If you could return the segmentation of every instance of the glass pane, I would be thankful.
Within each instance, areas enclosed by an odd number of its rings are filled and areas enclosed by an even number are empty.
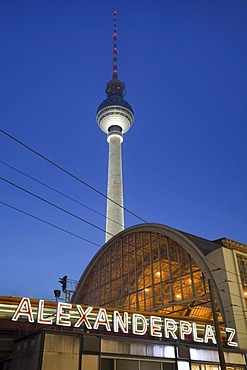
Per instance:
[[[190,370],[190,367],[188,362],[184,361],[178,361],[177,366],[178,364],[178,370]]]
[[[141,361],[140,368],[140,370],[160,370],[161,368],[161,364],[159,362],[145,361]]]
[[[112,359],[108,359],[104,358],[102,359],[101,360],[101,370],[114,370],[114,360]]]
[[[117,360],[117,370],[139,370],[138,361],[126,360]]]
[[[173,363],[163,363],[162,365],[162,367],[163,365],[162,370],[175,370],[175,364]]]

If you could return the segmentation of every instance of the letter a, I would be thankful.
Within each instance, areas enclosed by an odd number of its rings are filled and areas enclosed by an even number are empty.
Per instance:
[[[27,317],[29,322],[34,322],[33,314],[31,305],[30,300],[31,299],[27,298],[23,297],[16,310],[13,317],[12,316],[12,321],[17,321],[19,318],[19,316],[25,316]]]

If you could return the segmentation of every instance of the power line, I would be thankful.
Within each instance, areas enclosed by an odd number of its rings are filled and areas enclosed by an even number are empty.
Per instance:
[[[82,203],[67,195],[37,179],[18,169],[0,160],[0,164],[1,163],[10,168],[14,170],[44,186],[73,201],[96,213],[106,218],[104,215],[88,206]],[[237,276],[240,277],[240,275],[231,271],[221,268],[222,271],[228,272]],[[214,263],[213,262],[208,260],[210,263],[217,267],[220,267]],[[227,294],[231,294],[227,292],[223,290],[218,290],[221,292],[223,292]],[[241,298],[241,296],[234,294],[231,295],[233,295]],[[157,231],[161,231],[157,228],[156,227]],[[25,191],[27,190],[23,189],[21,189]],[[18,187],[20,186],[14,185]],[[35,196],[37,195],[31,194]],[[100,246],[97,244],[96,244],[96,245]],[[204,259],[207,260],[207,258]]]
[[[40,153],[21,141],[5,131],[1,129],[0,128],[0,132],[1,132],[5,135],[24,147],[30,151],[46,161],[62,171],[85,186],[112,202],[123,209],[124,210],[143,222],[148,224],[148,222],[133,212],[121,205],[114,201],[113,199],[109,198],[103,193],[89,184],[70,172],[56,163]]]
[[[45,199],[18,185],[2,177],[0,177],[0,180],[4,181],[9,184],[27,193],[27,194],[31,195],[44,202],[66,213],[73,217],[74,217],[87,224],[99,230],[109,234],[112,236],[115,236],[113,235],[100,227],[76,215],[69,211],[68,211],[61,207]]]
[[[5,135],[24,147],[54,166],[81,183],[85,186],[89,188],[98,194],[109,200],[125,210],[125,211],[129,213],[146,224],[151,225],[153,229],[159,232],[163,232],[156,225],[154,228],[154,226],[136,214],[128,209],[120,205],[116,202],[98,190],[81,179],[51,160],[35,150],[26,144],[22,142],[10,134],[5,131],[1,129],[0,128],[0,132],[1,132]],[[225,269],[210,261],[204,256],[205,260],[223,271],[227,272],[232,273],[232,272]],[[70,214],[70,212],[67,211],[39,197],[24,189],[21,190],[23,190],[30,193],[30,194],[39,198],[40,199],[49,203],[55,207],[59,208],[65,212],[69,213]],[[83,221],[89,224],[94,227],[98,228],[102,231],[106,232],[106,231],[87,221],[83,219],[80,219]],[[9,183],[20,188],[21,189],[20,187],[12,183],[7,180]],[[235,273],[233,275],[240,276],[239,274]],[[71,213],[74,217],[78,217],[79,216],[74,215]],[[113,236],[112,234],[108,233],[109,234]]]
[[[101,216],[106,219],[108,219],[113,222],[122,226],[124,226],[114,220],[101,213],[94,209],[75,199],[60,191],[43,182],[24,172],[9,164],[5,162],[0,160],[0,163],[23,175],[32,180],[38,183],[59,194],[76,203],[93,212]]]
[[[82,221],[104,232],[106,232],[105,230],[95,225],[84,219],[83,219],[76,215],[62,208],[31,192],[23,188],[18,185],[13,183],[8,180],[1,177],[0,178],[0,179],[20,189],[37,198],[61,210],[73,216],[74,217],[78,218]],[[67,197],[67,196],[60,192],[55,189],[54,189],[47,185],[24,173],[23,174],[31,178],[45,186]],[[224,291],[225,290],[220,289],[219,292],[222,292],[226,294],[233,295],[237,297],[242,298],[240,295],[238,295]],[[240,275],[231,271],[221,268],[222,271],[228,272],[239,277],[240,277]],[[205,259],[206,260],[212,264],[217,267],[220,267],[211,261],[207,260],[206,256]],[[21,173],[23,173],[22,172],[7,164],[6,165],[11,168],[12,168]],[[155,227],[156,230],[160,232],[159,228]],[[73,200],[76,202],[78,202],[72,198],[68,197],[68,198]],[[0,163],[6,164],[4,162],[0,161]],[[109,233],[112,237],[113,235]],[[77,203],[81,204],[80,202]],[[99,246],[98,244],[95,245]]]
[[[105,198],[108,199],[120,207],[124,209],[124,210],[148,225],[150,225],[159,232],[161,232],[161,231],[157,226],[155,227],[144,219],[128,209],[120,205],[113,200],[109,198],[103,193],[73,174],[56,163],[35,150],[29,146],[13,136],[2,129],[0,129],[0,133],[1,132],[5,135],[18,143],[35,154],[56,167],[65,173],[89,188]],[[210,261],[207,261],[223,270],[227,272],[232,272],[225,269],[223,269],[219,266]],[[3,163],[5,162],[0,161]]]
[[[106,218],[106,216],[95,210],[90,207],[87,206],[71,197],[48,185],[43,182],[42,182],[18,169],[0,160],[0,164],[1,163],[10,168],[16,171],[33,180],[52,190],[77,203],[94,212]],[[237,276],[240,277],[240,275],[231,271],[221,268],[222,271],[228,272]],[[213,265],[217,267],[219,267],[219,266],[211,261],[209,261],[205,256],[205,259]],[[13,186],[14,185],[20,188],[22,190],[30,193],[32,193],[28,191],[12,183]],[[218,290],[227,294],[231,294],[222,290]],[[160,232],[160,231],[158,227],[153,228],[155,229]],[[40,199],[41,198],[37,196],[34,194],[30,194],[37,197]],[[83,221],[87,223],[88,223],[88,221],[84,220]],[[240,298],[242,297],[238,295],[234,295],[240,297]],[[11,183],[7,180],[6,179],[7,182]],[[45,200],[43,199],[43,201],[47,201]]]
[[[0,203],[10,208],[26,215],[44,223],[55,228],[67,233],[80,239],[86,242],[94,245],[98,247],[100,247],[102,246],[98,244],[78,235],[67,230],[54,224],[40,218],[29,213],[11,205],[6,203],[2,201],[0,201]]]

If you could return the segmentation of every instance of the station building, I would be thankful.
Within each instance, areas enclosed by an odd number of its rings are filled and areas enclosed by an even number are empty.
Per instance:
[[[247,291],[247,245],[225,238],[210,241],[160,224],[143,224],[128,228],[109,240],[95,255],[82,275],[71,302],[46,302],[25,297],[16,298],[0,297],[0,369],[37,370],[150,370],[246,370],[247,334],[246,315]]]

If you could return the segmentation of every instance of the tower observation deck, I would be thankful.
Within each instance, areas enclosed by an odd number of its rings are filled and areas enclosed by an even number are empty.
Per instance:
[[[123,136],[131,127],[134,120],[134,114],[131,105],[124,99],[125,93],[125,84],[118,79],[117,52],[116,10],[114,12],[114,22],[113,45],[113,68],[112,79],[107,83],[106,88],[107,99],[106,99],[100,104],[96,115],[96,119],[101,130],[107,134],[107,140],[109,144],[108,169],[107,200],[106,223],[106,234],[105,241],[108,241],[112,237],[124,229],[123,189],[122,168],[122,164],[121,145],[123,141]]]

